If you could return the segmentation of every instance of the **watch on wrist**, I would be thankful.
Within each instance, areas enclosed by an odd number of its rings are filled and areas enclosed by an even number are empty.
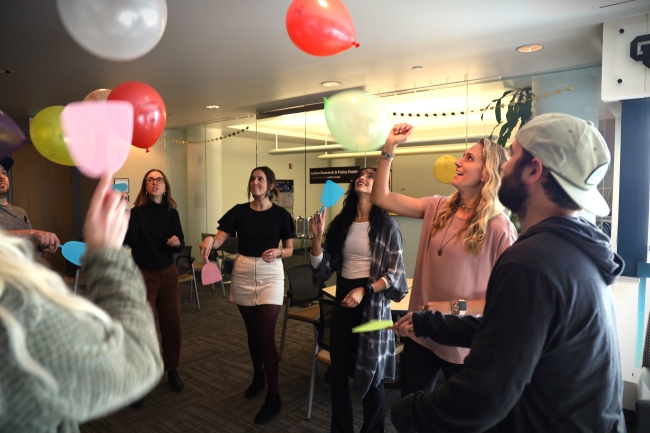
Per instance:
[[[370,295],[374,294],[374,287],[371,285],[373,284],[367,283],[365,289],[365,295],[369,296]]]
[[[451,306],[452,314],[456,315],[463,316],[466,314],[467,308],[467,302],[464,300],[460,299],[458,300],[452,300],[451,302]]]

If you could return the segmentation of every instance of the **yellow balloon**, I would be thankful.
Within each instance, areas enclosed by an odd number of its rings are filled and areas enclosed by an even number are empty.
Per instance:
[[[442,183],[447,184],[451,183],[455,174],[456,168],[455,164],[456,158],[452,155],[443,155],[438,158],[434,164],[433,171],[436,179]]]
[[[44,109],[37,113],[30,126],[30,137],[36,149],[47,159],[58,164],[69,166],[75,165],[70,156],[65,143],[65,137],[61,127],[60,116],[65,106],[52,106]]]

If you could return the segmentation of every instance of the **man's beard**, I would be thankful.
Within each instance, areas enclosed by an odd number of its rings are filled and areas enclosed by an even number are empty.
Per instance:
[[[523,218],[526,210],[526,203],[528,196],[525,183],[521,180],[522,168],[515,166],[513,171],[510,175],[503,177],[498,193],[498,198],[503,205],[514,213],[518,214],[520,218]]]

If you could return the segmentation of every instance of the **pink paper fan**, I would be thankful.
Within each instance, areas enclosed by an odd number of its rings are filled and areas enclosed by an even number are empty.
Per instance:
[[[81,173],[90,178],[99,178],[106,173],[110,172],[114,173],[118,171],[127,159],[133,134],[133,107],[131,103],[124,101],[99,101],[95,102],[79,102],[68,104],[61,114],[61,122],[66,138],[66,144],[71,157]]]

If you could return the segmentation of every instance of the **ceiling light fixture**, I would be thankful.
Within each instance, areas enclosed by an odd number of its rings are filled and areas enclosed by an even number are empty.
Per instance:
[[[0,74],[8,74],[11,72],[8,70],[4,69],[0,69]]]
[[[206,105],[205,108],[212,109],[216,109],[220,107],[217,105]]]
[[[529,45],[524,45],[517,48],[516,50],[521,53],[530,53],[534,52],[539,51],[543,48],[543,46],[539,44],[527,44]]]
[[[340,86],[341,83],[336,81],[326,81],[321,83],[321,85],[325,87],[335,87]]]
[[[413,65],[412,70],[421,70],[424,68],[421,66],[414,66]]]

